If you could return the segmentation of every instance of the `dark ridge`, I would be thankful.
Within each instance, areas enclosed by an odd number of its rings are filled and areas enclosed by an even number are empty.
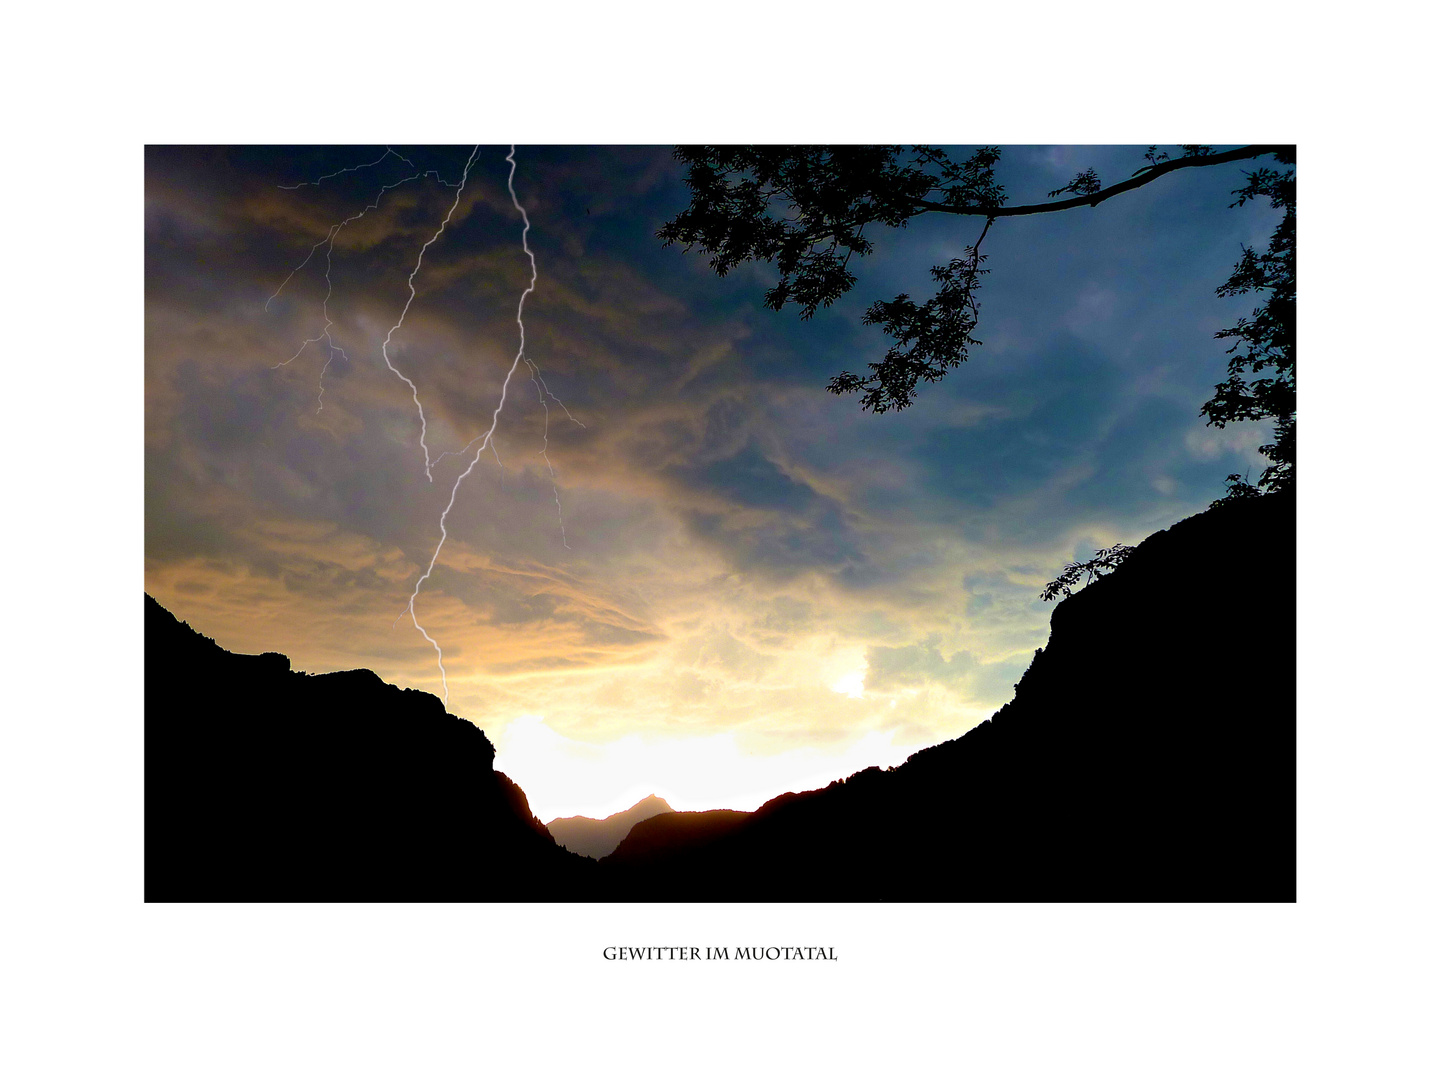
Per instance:
[[[724,834],[666,846],[639,864],[612,857],[601,864],[613,896],[640,900],[1290,901],[1295,899],[1295,515],[1293,495],[1227,502],[1146,539],[1117,570],[1061,602],[1053,613],[1051,638],[1017,685],[1016,697],[990,720],[955,740],[918,752],[898,768],[865,770],[822,790],[778,797]]]
[[[697,812],[670,812],[651,817],[636,824],[611,855],[601,861],[607,866],[617,868],[650,866],[678,852],[699,853],[722,838],[730,835],[750,817],[748,812],[721,809]]]
[[[146,901],[291,901],[562,900],[581,895],[594,865],[559,848],[532,813],[521,789],[493,767],[495,748],[479,728],[447,711],[434,695],[394,687],[366,669],[311,676],[293,671],[283,654],[236,655],[189,628],[147,595],[145,599],[146,669]]]
[[[652,794],[628,809],[601,819],[578,816],[553,819],[546,827],[555,840],[569,851],[595,859],[602,858],[612,853],[636,824],[658,814],[671,812],[671,807],[664,799]]]

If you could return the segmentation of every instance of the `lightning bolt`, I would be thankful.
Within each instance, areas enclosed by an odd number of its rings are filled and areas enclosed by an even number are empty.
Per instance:
[[[377,209],[385,193],[406,183],[429,176],[434,178],[443,186],[463,187],[464,177],[458,185],[447,182],[434,170],[419,170],[412,160],[386,146],[386,152],[374,161],[341,169],[313,180],[289,185],[276,185],[280,190],[295,190],[307,186],[318,186],[325,180],[379,165],[392,155],[416,170],[413,174],[395,182],[381,187],[374,200],[357,213],[331,226],[326,236],[312,246],[304,260],[293,269],[266,301],[262,310],[268,311],[270,305],[323,246],[325,253],[325,272],[326,292],[322,302],[323,327],[315,337],[306,339],[291,357],[272,366],[272,370],[287,366],[301,355],[310,345],[325,342],[328,356],[319,376],[319,391],[317,397],[317,414],[323,410],[324,376],[337,352],[348,361],[348,357],[342,348],[336,344],[331,333],[334,324],[327,307],[334,291],[331,276],[333,251],[336,238],[345,227],[359,220],[372,210]],[[422,446],[424,420],[422,411]],[[412,286],[411,299],[415,296]]]
[[[431,575],[448,535],[446,524],[449,513],[453,509],[460,486],[473,470],[486,448],[491,445],[495,429],[507,399],[509,385],[524,356],[525,334],[523,311],[525,301],[535,288],[538,276],[534,253],[528,248],[529,217],[515,194],[513,182],[516,169],[514,144],[505,160],[511,165],[507,180],[507,187],[513,204],[523,218],[522,248],[529,260],[531,269],[530,283],[521,294],[517,307],[516,321],[519,333],[519,348],[502,384],[500,399],[493,412],[489,430],[468,445],[479,443],[469,464],[456,478],[447,504],[440,518],[441,537],[426,569],[417,580],[407,606],[413,624],[436,651],[441,678],[445,704],[448,709],[448,680],[442,648],[418,621],[415,610],[415,601],[424,583]]]
[[[276,185],[281,190],[297,190],[302,187],[309,186],[319,186],[325,180],[366,168],[377,166],[390,156],[403,157],[391,149],[388,145],[384,154],[375,161],[355,166],[344,168],[322,176],[312,181],[303,181],[288,185]]]
[[[544,460],[551,479],[562,543],[569,550],[556,472],[547,451],[551,402],[558,406],[574,425],[585,427],[547,387],[537,364],[525,354],[524,305],[539,281],[534,252],[527,246],[531,222],[514,189],[516,147],[512,145],[505,161],[511,166],[507,178],[507,191],[523,223],[521,244],[530,264],[531,276],[517,303],[516,320],[520,343],[505,378],[487,430],[458,450],[432,455],[426,439],[429,429],[416,383],[396,367],[389,351],[396,333],[400,331],[417,294],[414,282],[423,267],[425,254],[441,237],[459,205],[480,146],[473,147],[457,182],[447,182],[434,170],[420,171],[411,160],[390,147],[377,160],[337,170],[310,181],[278,186],[285,191],[320,185],[323,181],[380,165],[392,155],[415,170],[413,174],[381,187],[371,202],[358,212],[333,225],[265,302],[266,311],[293,278],[324,249],[326,292],[321,304],[324,324],[314,337],[307,338],[290,358],[272,366],[272,370],[293,363],[309,346],[324,343],[328,356],[321,370],[317,412],[323,410],[324,376],[336,353],[348,361],[348,356],[330,333],[334,324],[328,306],[334,291],[331,276],[334,245],[339,232],[378,207],[385,194],[402,185],[428,176],[455,190],[454,200],[432,236],[422,246],[407,279],[409,296],[380,346],[385,367],[408,386],[420,420],[420,446],[424,455],[426,479],[434,483],[433,467],[446,457],[471,455],[468,464],[456,478],[439,522],[440,536],[425,571],[418,577],[406,606],[396,621],[408,614],[414,626],[436,652],[445,704],[448,709],[448,679],[442,647],[418,620],[414,605],[425,582],[431,577],[448,536],[447,522],[462,485],[488,449],[503,470],[494,436],[507,401],[509,387],[521,363],[525,363],[544,413],[544,432],[539,456]]]
[[[539,372],[537,365],[527,357],[525,361],[530,371],[532,384],[536,386],[537,392],[544,414],[544,424],[542,448],[539,453],[545,462],[550,474],[563,546],[569,551],[568,540],[565,533],[562,508],[558,491],[558,484],[555,470],[548,456],[548,444],[549,410],[547,398],[556,402],[571,421],[583,429],[586,426],[573,416],[563,402],[550,392]]]
[[[324,377],[337,351],[347,363],[349,359],[344,349],[327,339],[329,349],[326,361],[322,368],[318,378],[317,408],[316,412],[318,416],[323,411]]]
[[[478,144],[472,151],[465,165],[456,193],[455,199],[440,225],[432,236],[422,247],[417,257],[416,263],[407,280],[407,284],[410,294],[394,326],[391,327],[382,344],[382,356],[387,367],[410,387],[421,423],[420,445],[425,457],[425,471],[427,480],[433,482],[432,466],[433,462],[426,442],[427,426],[424,413],[415,383],[397,369],[391,361],[388,350],[394,333],[399,330],[416,296],[414,280],[421,268],[426,250],[439,239],[458,205],[471,167],[479,151]],[[506,160],[511,160],[513,177],[514,167],[512,146],[512,157]],[[533,282],[534,261],[532,256],[532,290]],[[528,218],[525,228],[528,232]],[[522,349],[523,347],[523,326],[522,328]],[[494,427],[493,421],[491,431]]]

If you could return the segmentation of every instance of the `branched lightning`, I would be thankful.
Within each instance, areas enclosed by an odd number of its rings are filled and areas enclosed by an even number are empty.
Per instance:
[[[479,443],[469,464],[454,482],[449,500],[440,518],[441,537],[425,571],[417,580],[407,606],[413,624],[435,650],[442,679],[444,701],[448,709],[448,679],[444,663],[443,652],[439,644],[417,620],[414,604],[422,586],[432,573],[448,535],[446,523],[449,514],[454,505],[460,486],[473,470],[487,447],[491,446],[498,420],[507,400],[509,384],[524,357],[525,339],[523,312],[525,301],[535,288],[538,276],[534,255],[528,246],[529,218],[514,192],[513,181],[516,169],[514,144],[505,160],[511,165],[507,180],[507,187],[513,204],[523,218],[522,248],[529,260],[531,269],[530,283],[521,294],[517,307],[516,320],[519,332],[519,348],[502,384],[500,399],[492,414],[492,421],[488,430],[471,444]]]
[[[280,190],[297,190],[302,187],[309,186],[319,186],[323,181],[346,173],[353,172],[378,165],[391,155],[401,157],[388,146],[384,154],[373,162],[345,168],[322,176],[312,181],[303,181],[289,185],[276,185]]]
[[[445,181],[435,170],[418,170],[413,161],[387,146],[384,154],[372,162],[339,170],[316,179],[291,185],[276,185],[282,190],[294,190],[306,186],[318,186],[324,180],[378,165],[392,155],[416,170],[413,174],[381,187],[374,200],[357,213],[331,226],[326,236],[312,246],[305,259],[292,270],[266,301],[262,310],[268,311],[270,306],[299,271],[303,269],[321,248],[325,248],[325,272],[326,292],[322,302],[323,327],[317,336],[305,339],[298,350],[288,359],[272,366],[272,370],[289,365],[311,345],[326,342],[327,358],[319,377],[319,392],[317,396],[317,414],[323,410],[324,376],[337,352],[348,361],[346,353],[333,339],[331,332],[334,323],[328,312],[328,304],[334,291],[331,276],[333,251],[336,238],[343,229],[378,208],[380,201],[387,192],[408,182],[430,176],[446,187],[463,186],[463,178],[459,185]]]
[[[472,151],[465,165],[452,205],[434,234],[421,248],[415,265],[407,279],[407,284],[410,294],[395,325],[391,327],[382,344],[382,357],[387,367],[410,387],[421,423],[420,445],[425,456],[425,471],[427,479],[433,482],[432,466],[433,462],[426,442],[427,424],[415,383],[397,369],[391,361],[388,351],[394,333],[399,330],[410,307],[416,296],[414,280],[420,270],[426,250],[439,239],[460,201],[469,172],[479,150],[478,144]]]
[[[334,355],[337,351],[348,364],[349,359],[343,348],[329,340],[329,353],[320,373],[318,380],[317,407],[317,415],[323,411],[324,376],[334,358]]]
[[[456,183],[446,181],[434,170],[422,171],[408,158],[389,147],[377,160],[341,169],[310,181],[278,186],[284,191],[319,185],[324,181],[377,166],[392,156],[411,167],[413,174],[381,187],[371,202],[358,212],[331,226],[325,236],[313,245],[303,261],[293,268],[265,304],[265,310],[319,251],[324,250],[326,291],[321,305],[324,324],[315,336],[304,340],[295,354],[271,368],[286,367],[313,345],[325,343],[328,358],[321,370],[317,412],[323,410],[324,376],[337,353],[348,362],[348,356],[332,335],[333,321],[328,306],[333,294],[332,259],[336,238],[343,229],[377,208],[387,192],[408,182],[428,176],[455,190],[455,198],[433,235],[423,245],[407,278],[409,295],[394,325],[387,332],[379,350],[386,368],[408,386],[420,420],[420,446],[425,458],[425,475],[433,483],[433,467],[446,457],[471,455],[469,462],[453,483],[449,499],[440,516],[440,538],[425,570],[417,579],[408,602],[396,623],[408,613],[415,627],[436,652],[446,707],[448,703],[448,679],[441,644],[419,623],[414,606],[423,585],[432,574],[448,536],[447,523],[462,484],[488,449],[503,470],[495,437],[498,421],[508,399],[509,386],[522,361],[527,367],[544,413],[544,434],[539,456],[544,460],[551,479],[562,543],[569,550],[556,473],[548,453],[550,403],[556,403],[574,425],[585,427],[547,387],[537,364],[525,354],[524,305],[539,280],[535,257],[528,244],[529,218],[514,189],[516,147],[512,145],[505,160],[510,166],[506,188],[522,222],[522,249],[530,262],[531,279],[519,298],[515,314],[520,344],[505,377],[488,429],[460,449],[432,455],[427,443],[428,425],[416,384],[396,367],[389,352],[395,334],[400,331],[417,294],[414,282],[422,268],[425,254],[441,237],[457,209],[480,147],[473,148]]]
[[[526,357],[525,361],[530,371],[532,384],[536,386],[537,392],[544,414],[544,423],[542,447],[539,453],[546,463],[552,482],[552,489],[557,509],[557,518],[564,547],[569,550],[568,540],[565,533],[562,508],[559,496],[555,470],[548,456],[548,436],[549,412],[547,397],[557,403],[572,422],[583,428],[586,426],[573,416],[565,405],[549,391],[534,362]]]

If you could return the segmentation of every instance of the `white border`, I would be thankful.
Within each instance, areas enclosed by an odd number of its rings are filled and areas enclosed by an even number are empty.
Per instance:
[[[1420,631],[1433,525],[1415,468],[1433,460],[1423,408],[1435,399],[1430,348],[1416,340],[1414,315],[1431,307],[1419,259],[1434,250],[1433,214],[1411,205],[1432,173],[1422,32],[1341,10],[1302,19],[1288,3],[1219,8],[1037,4],[978,13],[942,6],[555,4],[493,9],[264,3],[241,9],[168,3],[46,15],[31,7],[14,20],[5,185],[10,216],[7,471],[12,493],[9,705],[3,770],[10,911],[5,932],[16,1075],[268,1076],[554,1076],[663,1069],[690,1075],[782,1074],[1172,1077],[1411,1075],[1419,1071],[1423,993],[1432,971],[1434,704],[1409,681],[1434,664]],[[1286,907],[262,907],[144,907],[139,902],[138,596],[141,577],[141,162],[144,142],[472,141],[504,142],[853,141],[1010,142],[1297,141],[1302,149],[1302,331],[1307,359],[1302,402],[1302,901]],[[767,971],[608,965],[596,955],[607,942],[787,941],[835,945],[840,962]]]

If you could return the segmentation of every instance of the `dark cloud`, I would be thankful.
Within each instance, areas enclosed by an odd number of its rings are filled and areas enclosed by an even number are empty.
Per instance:
[[[820,497],[812,488],[789,477],[752,444],[735,454],[720,460],[689,466],[674,466],[667,470],[667,475],[692,491],[718,497],[737,507],[779,511],[794,516],[802,516],[814,508]]]

